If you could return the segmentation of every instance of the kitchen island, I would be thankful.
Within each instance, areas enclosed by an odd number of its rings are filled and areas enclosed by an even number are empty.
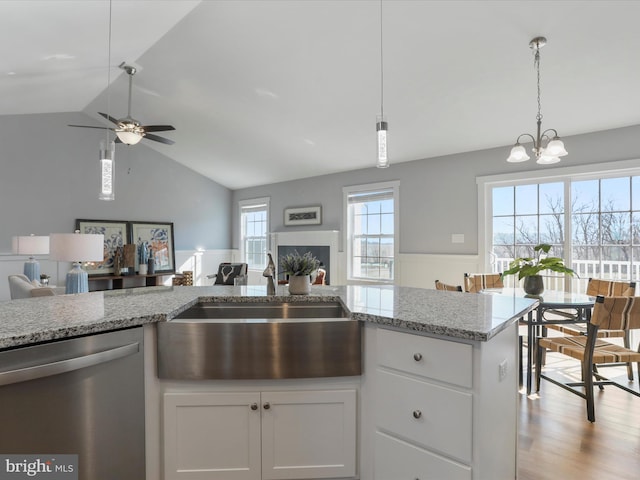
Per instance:
[[[313,286],[311,296],[289,296],[281,285],[274,296],[265,296],[266,288],[261,286],[212,286],[208,287],[158,287],[42,298],[0,303],[0,350],[15,347],[145,325],[145,351],[147,430],[147,478],[166,478],[192,478],[186,473],[166,471],[166,432],[161,430],[168,400],[192,395],[244,394],[248,392],[274,393],[333,392],[352,390],[356,393],[358,439],[355,474],[332,476],[289,477],[281,473],[247,471],[237,478],[375,478],[392,479],[407,472],[414,478],[436,478],[439,474],[452,478],[514,478],[516,472],[517,320],[537,306],[536,300],[518,299],[389,286]],[[255,302],[264,301],[341,301],[349,311],[352,319],[362,322],[364,333],[363,375],[346,379],[261,381],[162,382],[156,376],[155,323],[167,321],[199,302]],[[206,478],[236,478],[226,473]]]

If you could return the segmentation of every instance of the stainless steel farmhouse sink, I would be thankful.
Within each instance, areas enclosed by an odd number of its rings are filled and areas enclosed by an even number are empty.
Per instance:
[[[352,320],[339,302],[276,302],[220,303],[198,303],[168,322],[158,323],[158,376],[163,379],[184,380],[229,379],[272,379],[329,377],[361,375],[361,322]]]

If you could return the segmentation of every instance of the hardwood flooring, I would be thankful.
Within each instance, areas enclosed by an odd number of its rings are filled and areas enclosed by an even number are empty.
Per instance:
[[[541,380],[540,393],[528,397],[521,390],[519,421],[518,480],[565,480],[569,479],[592,480],[636,480],[640,478],[640,399],[614,386],[606,386],[604,391],[596,390],[595,423],[589,422],[586,417],[586,402],[581,398],[545,380]],[[568,370],[570,377],[579,378],[579,363],[551,353],[547,355],[545,373],[562,379]],[[626,367],[608,367],[600,370],[602,374],[621,382],[626,382]],[[640,384],[637,368],[634,364],[635,381],[627,385],[637,390]]]

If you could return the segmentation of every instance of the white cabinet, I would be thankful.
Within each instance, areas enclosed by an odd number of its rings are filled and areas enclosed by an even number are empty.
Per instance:
[[[356,474],[356,390],[235,392],[225,393],[164,393],[164,467],[166,480],[259,480],[353,478]]]
[[[475,480],[516,478],[516,441],[517,385],[516,381],[517,333],[515,326],[499,333],[487,342],[460,342],[368,326],[365,330],[365,373],[362,392],[364,415],[362,436],[369,439],[363,449],[362,477],[378,480],[419,479]]]

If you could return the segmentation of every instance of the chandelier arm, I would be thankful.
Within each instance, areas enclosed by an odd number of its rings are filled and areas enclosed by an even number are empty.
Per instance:
[[[524,134],[519,135],[516,141],[516,144],[521,144],[520,139],[523,137],[529,137],[532,141],[534,145],[535,148],[536,144],[536,140],[533,136],[533,135],[526,133],[522,133]]]
[[[546,130],[541,134],[541,139],[547,138],[545,139],[551,140],[554,138],[559,138],[558,134],[556,130],[552,128],[550,128]],[[552,138],[549,134],[548,136],[548,132],[553,132],[553,136]]]

